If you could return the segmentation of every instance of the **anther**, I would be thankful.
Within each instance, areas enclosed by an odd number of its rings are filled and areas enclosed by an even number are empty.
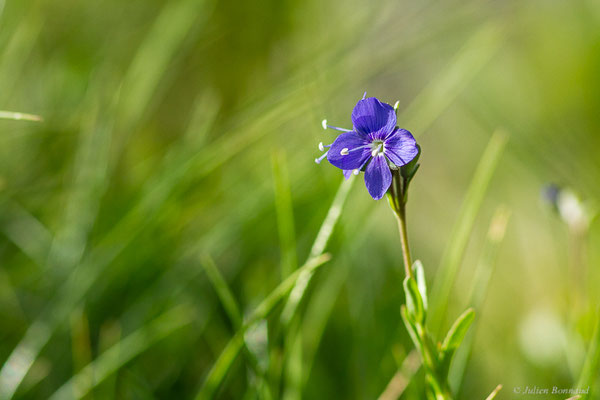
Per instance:
[[[318,145],[318,149],[321,151],[325,151],[325,149],[331,147],[332,145],[333,144],[324,145],[323,142],[320,142]]]
[[[396,101],[393,107],[395,111],[397,111],[399,106],[399,101]]]
[[[360,169],[354,169],[352,173],[355,175],[358,175],[360,171],[358,170]]]
[[[325,131],[327,128],[327,119],[323,119],[322,122],[322,126]]]
[[[349,154],[349,149],[347,148],[343,148],[340,152],[341,155],[345,155]]]

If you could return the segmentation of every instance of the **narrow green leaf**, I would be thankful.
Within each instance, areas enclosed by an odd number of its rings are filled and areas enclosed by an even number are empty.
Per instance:
[[[441,351],[446,352],[452,350],[454,350],[459,347],[467,332],[470,326],[474,319],[475,313],[473,309],[469,307],[464,313],[460,315],[450,329],[443,342],[442,341]]]
[[[439,357],[440,361],[439,368],[439,374],[445,379],[447,379],[452,359],[457,349],[463,340],[475,316],[474,310],[470,308],[460,315],[452,326],[441,345]]]
[[[406,299],[406,306],[409,314],[413,320],[417,323],[423,323],[425,319],[425,314],[423,302],[417,283],[415,279],[410,277],[406,277],[403,283]]]
[[[413,264],[413,269],[419,292],[420,293],[425,313],[427,312],[428,306],[428,298],[426,280],[423,266],[420,260],[416,260]]]
[[[409,315],[406,306],[402,305],[401,308],[401,316],[407,330],[416,348],[422,353],[423,346],[418,334],[417,329],[414,322]]]

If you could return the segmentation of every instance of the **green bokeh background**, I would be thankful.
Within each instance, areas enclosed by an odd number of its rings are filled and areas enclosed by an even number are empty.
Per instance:
[[[480,159],[494,131],[508,139],[477,215],[444,315],[444,331],[469,303],[475,272],[485,254],[488,227],[498,208],[510,217],[472,333],[473,346],[458,398],[483,399],[501,382],[500,400],[520,397],[512,391],[526,386],[575,388],[592,337],[599,297],[600,232],[596,222],[584,234],[574,234],[540,199],[540,188],[549,181],[571,188],[592,210],[600,194],[600,4],[596,1],[412,1],[266,0],[260,1],[170,0],[87,1],[65,0],[0,0],[0,109],[42,115],[43,122],[0,120],[0,361],[5,375],[0,392],[6,399],[16,379],[10,371],[27,371],[13,398],[46,399],[76,374],[84,385],[93,386],[85,398],[192,399],[236,330],[205,271],[207,257],[213,258],[242,312],[246,316],[282,281],[282,276],[303,263],[342,180],[341,172],[325,162],[315,165],[319,142],[331,143],[336,132],[321,130],[321,119],[350,128],[350,111],[364,91],[389,103],[399,102],[399,125],[415,133],[422,148],[421,167],[412,185],[408,204],[409,236],[414,257],[423,261],[430,286],[434,285]],[[375,399],[382,393],[412,347],[401,321],[403,267],[395,223],[386,201],[372,201],[359,176],[353,185],[327,248],[332,257],[312,278],[295,321],[302,351],[290,350],[278,326],[280,306],[252,333],[260,363],[269,369],[268,384],[275,399]],[[244,354],[237,357],[215,395],[217,399],[262,399]],[[422,399],[422,374],[418,372],[402,398]],[[110,361],[115,369],[100,380],[94,377]]]

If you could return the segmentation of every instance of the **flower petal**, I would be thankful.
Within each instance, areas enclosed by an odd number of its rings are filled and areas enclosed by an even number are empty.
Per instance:
[[[365,182],[369,193],[375,200],[379,200],[384,196],[392,182],[392,175],[386,159],[383,155],[379,155],[374,157],[367,167],[365,173]]]
[[[384,141],[384,153],[390,160],[394,164],[398,166],[402,166],[410,162],[418,153],[418,148],[415,139],[409,131],[404,129],[397,129]]]
[[[364,163],[371,155],[370,144],[362,137],[355,132],[349,132],[347,133],[340,134],[331,146],[327,154],[327,158],[330,163],[339,168],[345,170],[360,169]]]
[[[393,107],[388,104],[380,102],[377,98],[371,97],[359,101],[353,110],[352,115],[352,121],[355,129],[359,134],[368,135],[373,139],[377,139],[381,140],[391,133],[394,129],[396,124],[396,115]]]
[[[343,170],[343,174],[346,180],[350,178],[353,175],[354,171],[355,170]]]

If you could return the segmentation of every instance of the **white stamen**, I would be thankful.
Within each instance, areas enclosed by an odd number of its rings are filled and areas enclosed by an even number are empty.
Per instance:
[[[395,111],[396,110],[397,110],[399,106],[399,101],[396,101],[396,102],[393,107]]]
[[[325,131],[327,128],[327,119],[323,119],[322,122],[322,126]]]
[[[324,158],[325,158],[328,152],[326,152],[318,158],[315,159],[315,163],[320,164],[320,163],[323,159]]]
[[[358,169],[355,169],[355,171],[354,169],[352,173],[355,175],[358,175],[360,171]]]
[[[385,151],[385,147],[383,141],[377,140],[372,143],[371,142],[371,147],[372,151],[371,152],[371,156],[374,157],[378,155],[382,155]]]
[[[372,157],[374,157],[379,154],[380,155],[384,154],[383,153],[383,151],[380,151],[382,147],[382,144],[380,144],[374,149],[373,149],[371,153]]]
[[[341,155],[345,155],[349,154],[349,149],[347,148],[343,148],[340,152]]]
[[[323,142],[320,142],[318,145],[318,147],[320,151],[324,151],[324,147]]]

